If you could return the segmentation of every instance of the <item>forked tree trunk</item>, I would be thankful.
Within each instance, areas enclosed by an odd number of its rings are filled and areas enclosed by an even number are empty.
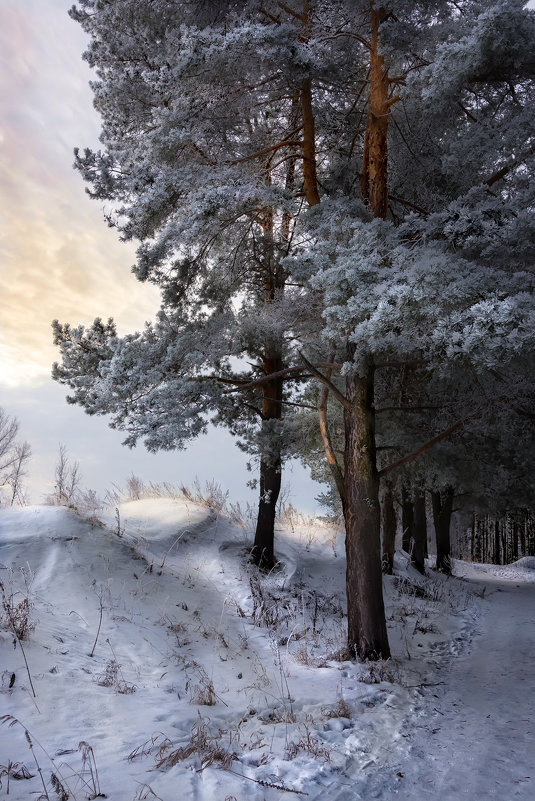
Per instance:
[[[453,487],[448,487],[443,495],[438,491],[431,492],[434,524],[436,539],[436,545],[437,557],[436,570],[450,575],[452,570],[451,557],[451,547],[450,536],[451,520],[453,505],[454,491]]]
[[[344,409],[345,431],[345,515],[347,565],[346,584],[348,604],[348,644],[351,653],[363,659],[389,658],[390,654],[385,616],[382,585],[380,529],[379,479],[376,463],[374,400],[374,368],[371,360],[359,376],[351,373],[346,377],[346,397],[350,405]],[[368,205],[374,217],[385,218],[388,207],[387,164],[387,138],[390,103],[388,99],[389,81],[383,58],[379,51],[379,27],[385,12],[375,10],[373,0],[370,4],[371,34],[369,107],[366,128],[361,187],[361,197]],[[346,361],[354,363],[355,347],[348,344]]]
[[[411,563],[420,573],[425,574],[425,554],[427,535],[427,529],[426,510],[425,495],[419,492],[414,499],[414,533]]]
[[[373,407],[374,393],[374,367],[370,364],[362,376],[351,374],[346,378],[346,395],[350,406],[344,412],[345,432],[345,491],[346,501],[344,510],[346,534],[346,587],[348,603],[348,645],[351,656],[363,659],[389,658],[390,654],[383,601],[380,538],[379,478],[377,472],[375,446],[375,424]],[[348,361],[353,362],[354,346],[348,345]]]
[[[379,478],[376,465],[374,403],[374,369],[371,362],[362,375],[349,374],[346,379],[346,404],[344,405],[345,447],[344,485],[342,498],[346,533],[346,588],[348,611],[348,645],[351,656],[366,659],[386,658],[390,656],[383,599],[380,538]],[[366,149],[363,170],[367,177],[363,197],[376,217],[385,217],[388,205],[387,180],[387,145],[386,134],[389,109],[387,72],[379,52],[379,26],[383,12],[375,12],[372,1],[370,5],[372,29],[370,84],[370,112],[367,120]],[[320,201],[316,169],[316,154],[311,82],[307,76],[301,84],[301,109],[303,129],[303,179],[305,196],[309,207],[318,205]],[[303,0],[303,38],[308,41],[311,5],[308,0]],[[355,347],[347,343],[347,361],[354,362]],[[329,458],[330,446],[327,442],[326,450]],[[327,404],[321,403],[324,412]],[[386,113],[386,120],[379,119]]]
[[[382,539],[382,569],[384,574],[392,575],[394,559],[396,530],[396,516],[394,504],[394,495],[391,487],[387,487],[384,492],[382,506],[382,524],[383,528]]]

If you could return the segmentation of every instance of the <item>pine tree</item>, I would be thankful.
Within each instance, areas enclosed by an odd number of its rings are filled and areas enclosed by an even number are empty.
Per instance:
[[[389,657],[383,599],[380,545],[380,483],[480,418],[495,402],[522,409],[530,388],[471,405],[461,417],[441,428],[442,415],[428,416],[424,428],[431,436],[404,449],[411,432],[377,410],[380,391],[401,384],[402,405],[416,405],[410,395],[418,369],[438,383],[497,370],[520,387],[533,342],[533,274],[524,270],[533,254],[533,69],[534,15],[518,0],[507,2],[389,0],[382,6],[360,0],[196,4],[158,0],[81,0],[72,12],[92,38],[87,58],[98,71],[94,101],[103,118],[102,153],[77,153],[77,164],[96,198],[113,202],[113,222],[124,237],[140,240],[135,274],[162,287],[163,305],[157,321],[142,333],[121,338],[99,321],[89,331],[55,324],[55,336],[64,356],[54,375],[75,389],[74,399],[91,412],[115,414],[114,424],[127,430],[131,442],[143,435],[150,447],[178,447],[202,429],[210,412],[246,438],[260,454],[262,491],[256,545],[257,561],[272,562],[272,513],[279,483],[284,425],[293,430],[290,405],[299,401],[286,382],[312,376],[322,382],[319,408],[322,437],[343,508],[346,528],[349,653],[362,658]],[[329,396],[341,402],[344,414],[343,466],[338,462],[326,414]],[[401,431],[398,457],[386,462],[382,432]]]
[[[360,176],[360,203],[342,184],[308,216],[310,242],[294,261],[293,274],[323,294],[326,340],[335,347],[346,341],[344,409],[345,422],[344,505],[348,559],[349,646],[362,657],[388,656],[380,578],[380,525],[379,480],[418,458],[440,442],[481,418],[489,406],[502,402],[515,404],[513,392],[481,404],[475,396],[464,416],[393,462],[378,467],[376,406],[378,378],[384,369],[409,370],[420,363],[430,375],[448,374],[451,381],[468,370],[483,374],[497,368],[514,377],[532,346],[533,318],[533,274],[517,271],[530,263],[533,246],[533,182],[526,177],[533,172],[532,128],[534,16],[519,3],[446,3],[391,2],[378,9],[374,3],[359,5],[354,18],[369,57],[369,87]],[[421,495],[417,518],[423,523]]]
[[[114,213],[108,218],[125,239],[140,240],[135,274],[162,288],[163,304],[159,319],[141,334],[120,339],[98,320],[89,331],[55,323],[54,338],[62,350],[63,365],[55,367],[54,377],[76,389],[72,399],[92,413],[113,414],[113,426],[126,429],[131,446],[140,436],[151,449],[180,447],[206,427],[207,413],[230,427],[260,464],[260,501],[254,548],[255,561],[268,569],[274,564],[273,528],[286,440],[291,427],[289,394],[284,388],[284,373],[292,348],[292,320],[302,316],[304,303],[299,292],[289,288],[282,261],[290,251],[304,183],[306,194],[315,165],[309,151],[313,140],[300,130],[310,102],[310,87],[300,59],[306,21],[289,13],[273,21],[262,4],[207,4],[83,0],[70,12],[92,38],[86,57],[99,76],[93,84],[96,107],[102,118],[102,152],[76,151],[76,164],[95,198],[113,203]],[[104,331],[106,356],[87,357]],[[232,386],[242,389],[240,396],[231,396]]]

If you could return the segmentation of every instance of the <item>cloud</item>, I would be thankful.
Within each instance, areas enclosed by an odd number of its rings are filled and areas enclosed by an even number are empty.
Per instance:
[[[92,74],[80,57],[85,47],[84,33],[67,16],[64,0],[43,3],[39,0],[3,0],[0,23],[0,92],[4,107],[0,144],[0,194],[1,198],[0,277],[2,300],[0,308],[0,383],[11,386],[34,382],[47,375],[57,354],[52,346],[50,324],[54,318],[75,323],[89,323],[97,316],[116,318],[120,331],[134,330],[154,315],[159,299],[154,287],[140,284],[130,273],[135,248],[119,243],[116,233],[105,225],[100,207],[86,196],[81,178],[72,169],[72,147],[97,144],[99,121],[94,111],[88,82]]]

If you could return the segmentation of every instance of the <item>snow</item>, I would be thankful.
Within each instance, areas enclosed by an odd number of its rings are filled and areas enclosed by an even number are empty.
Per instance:
[[[180,497],[134,500],[107,511],[100,523],[58,506],[0,510],[0,575],[5,595],[18,604],[29,593],[34,628],[22,643],[37,696],[33,697],[23,653],[5,624],[0,630],[0,714],[14,716],[20,724],[0,725],[0,801],[27,801],[43,793],[36,757],[51,800],[58,797],[49,782],[52,771],[79,801],[100,792],[113,801],[248,798],[268,801],[296,798],[288,789],[331,801],[361,799],[533,799],[533,733],[535,676],[534,560],[524,559],[508,567],[455,564],[456,578],[418,576],[397,553],[394,577],[385,579],[389,633],[395,659],[385,663],[361,665],[335,658],[344,641],[344,558],[340,534],[329,526],[294,515],[278,522],[277,549],[283,568],[261,579],[246,562],[247,524]],[[8,761],[22,763],[34,778],[7,782]],[[89,751],[79,743],[92,747],[99,778],[89,772]],[[102,624],[92,656],[102,607]],[[34,751],[24,736],[27,729]]]

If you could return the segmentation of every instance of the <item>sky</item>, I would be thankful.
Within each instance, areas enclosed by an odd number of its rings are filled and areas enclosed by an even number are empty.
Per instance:
[[[87,417],[81,409],[65,404],[65,389],[50,379],[51,364],[58,356],[51,337],[51,320],[88,324],[96,317],[114,317],[120,334],[139,329],[158,307],[157,289],[138,282],[129,270],[134,261],[134,246],[119,243],[116,232],[106,226],[100,205],[87,197],[81,176],[72,169],[73,147],[98,146],[99,118],[93,108],[89,68],[81,57],[87,42],[79,26],[68,17],[69,0],[0,0],[0,406],[19,419],[21,437],[28,440],[34,450],[29,481],[32,501],[38,502],[53,486],[53,474],[59,443],[65,444],[72,459],[79,461],[85,486],[102,493],[112,484],[123,485],[132,472],[147,481],[190,482],[196,474],[202,481],[216,479],[237,500],[254,502],[256,495],[247,489],[246,459],[223,430],[213,430],[183,452],[150,455],[140,446],[132,451],[121,446],[122,433],[108,429],[105,418]],[[320,489],[300,466],[285,471],[284,481],[291,486],[293,503],[308,512],[318,509],[314,498]]]
[[[72,169],[73,147],[98,146],[99,118],[92,106],[91,71],[81,57],[86,45],[86,36],[68,16],[69,0],[0,0],[0,406],[19,419],[21,437],[29,441],[34,452],[28,482],[32,500],[37,503],[53,484],[53,474],[59,443],[65,444],[72,460],[79,461],[84,484],[102,494],[112,483],[122,486],[132,472],[147,481],[190,482],[196,474],[202,481],[216,479],[235,499],[254,501],[255,495],[244,486],[251,476],[246,470],[246,459],[226,432],[214,429],[184,452],[151,455],[141,446],[132,451],[122,446],[122,433],[108,429],[105,418],[88,417],[81,409],[65,404],[65,389],[50,379],[51,364],[59,357],[52,342],[51,321],[91,324],[95,317],[114,317],[120,334],[135,330],[153,317],[160,301],[156,287],[139,283],[129,270],[135,259],[133,246],[118,241],[117,233],[104,223],[101,206],[86,195],[82,177]],[[312,512],[317,506],[313,499],[319,489],[298,465],[287,474],[300,507]]]

